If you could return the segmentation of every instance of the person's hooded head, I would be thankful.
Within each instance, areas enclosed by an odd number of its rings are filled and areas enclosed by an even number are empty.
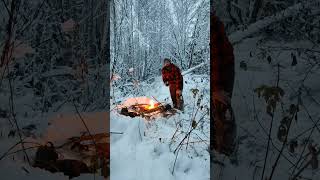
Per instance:
[[[170,65],[171,64],[171,60],[167,58],[164,58],[164,66]]]

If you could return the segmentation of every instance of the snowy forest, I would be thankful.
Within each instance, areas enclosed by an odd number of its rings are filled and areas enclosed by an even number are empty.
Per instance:
[[[206,180],[210,178],[210,159],[209,155],[210,129],[209,105],[210,93],[209,60],[210,56],[209,47],[210,0],[112,0],[110,7],[110,48],[111,53],[110,74],[111,78],[110,85],[110,126],[111,138],[110,179],[169,180],[181,180],[192,179]],[[184,102],[184,110],[172,108],[174,103],[170,96],[170,88],[166,86],[162,78],[165,58],[169,58],[174,65],[179,68],[183,79],[181,83],[183,87],[182,95]]]
[[[276,180],[320,180],[319,168],[320,106],[319,68],[320,48],[320,0],[274,0],[148,0],[0,0],[0,179],[49,179],[57,180],[69,178],[79,179],[170,180],[227,180],[231,179]],[[218,16],[224,24],[227,35],[234,49],[235,63],[235,79],[232,101],[237,126],[236,151],[230,156],[209,152],[210,135],[210,90],[209,63],[210,11]],[[184,109],[174,109],[169,89],[161,77],[165,58],[169,58],[181,71],[183,90]],[[107,120],[110,115],[110,128]]]
[[[52,0],[48,1],[8,0],[1,0],[0,5],[0,105],[0,169],[1,179],[66,179],[62,172],[73,173],[81,169],[64,169],[63,166],[70,162],[75,167],[80,166],[87,170],[86,165],[79,161],[73,160],[64,160],[69,157],[60,152],[64,148],[61,144],[73,137],[89,133],[96,133],[92,122],[85,128],[87,117],[83,112],[92,112],[107,111],[109,107],[108,77],[109,51],[109,2],[104,0]],[[41,148],[47,150],[41,158],[48,158],[53,157],[51,164],[55,169],[36,164],[39,160]],[[106,117],[99,117],[101,121],[95,126],[100,127],[102,123],[107,127]],[[74,118],[63,118],[63,113],[72,113]],[[94,178],[94,175],[85,175],[78,179]],[[59,173],[52,174],[48,171],[56,172],[58,168]],[[51,140],[49,144],[45,145],[47,140]],[[48,152],[52,152],[54,156],[50,156]],[[92,117],[94,122],[98,117]],[[57,117],[56,121],[49,121]],[[59,160],[55,160],[58,156],[59,151]]]
[[[168,0],[164,1],[150,0],[129,1],[119,0],[111,0],[111,15],[111,71],[113,79],[122,78],[114,82],[116,86],[131,86],[138,82],[148,80],[153,77],[161,75],[160,70],[161,70],[164,58],[169,58],[184,71],[209,60],[209,20],[209,10],[210,8],[208,0]],[[197,72],[202,74],[208,72],[208,68],[200,68]]]
[[[266,180],[276,180],[319,179],[319,137],[320,133],[319,126],[319,101],[320,95],[319,91],[320,25],[320,0],[305,1],[297,0],[290,1],[280,0],[273,1],[261,0],[215,0],[212,5],[216,15],[224,22],[228,37],[234,47],[236,74],[232,101],[237,127],[237,150],[230,158],[215,152],[213,156],[211,178],[218,180],[241,179]]]

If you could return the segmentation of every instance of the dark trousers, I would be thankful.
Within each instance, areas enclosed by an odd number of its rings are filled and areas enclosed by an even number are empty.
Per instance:
[[[182,110],[183,108],[183,102],[182,89],[178,89],[175,85],[169,85],[169,88],[172,101],[174,108],[176,108]]]

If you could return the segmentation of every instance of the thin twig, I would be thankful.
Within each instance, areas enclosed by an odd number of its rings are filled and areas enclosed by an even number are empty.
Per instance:
[[[272,131],[274,118],[275,108],[273,108],[272,117],[270,124],[268,136],[267,149],[265,156],[264,161],[263,169],[261,179],[262,180],[264,179],[264,175],[268,156],[270,144],[271,139],[271,135]],[[277,71],[278,69],[277,78],[276,87],[279,87],[280,77],[280,64],[277,64]],[[279,153],[280,154],[283,152]]]
[[[271,135],[273,125],[274,117],[274,111],[275,111],[273,108],[272,118],[270,124],[268,136],[267,149],[265,156],[264,161],[263,169],[261,179],[262,180],[264,179],[264,175],[266,166],[266,162],[268,157],[269,149],[270,145]]]
[[[283,142],[280,152],[279,152],[275,162],[274,163],[273,167],[272,165],[272,170],[270,176],[269,175],[269,180],[271,180],[275,171],[276,168],[280,159],[282,153],[286,145],[288,138],[289,133],[293,119],[297,113],[297,109],[296,107],[296,111],[293,113],[291,119],[290,117],[290,121],[287,132],[286,133],[285,140]]]
[[[5,1],[3,0],[2,1],[9,15],[10,17],[11,15],[11,13]]]
[[[181,151],[182,146],[180,146],[177,153],[176,154],[175,160],[174,163],[172,170],[172,175],[173,175],[176,163],[179,153],[180,149]]]
[[[97,145],[92,134],[91,133],[88,127],[83,118],[78,110],[78,109],[74,101],[74,98],[73,100],[73,104],[75,108],[78,115],[86,129],[89,135],[92,139],[92,143],[93,142],[95,147],[96,155],[97,156],[98,152],[97,154],[98,150]],[[94,166],[94,173],[96,170],[96,166]],[[95,172],[94,174],[94,180],[95,178]]]
[[[0,157],[0,161],[13,149],[18,145],[23,142],[21,141],[18,142],[12,146],[1,156]]]
[[[312,160],[311,158],[297,173],[293,176],[292,180],[296,180],[297,178],[304,170],[305,169],[311,164]],[[318,151],[317,154],[318,156],[320,153],[320,151]]]
[[[301,153],[300,154],[298,161],[295,163],[294,168],[292,172],[293,175],[295,171],[297,169],[298,165],[302,159],[303,154],[305,151],[308,144],[308,142],[309,142],[314,130],[317,128],[317,125],[320,120],[320,118],[316,121],[318,122],[314,122],[307,109],[302,105],[305,109],[305,110],[308,114],[308,116],[312,121],[314,124],[310,133],[307,140]]]
[[[11,107],[11,111],[15,125],[18,132],[18,133],[21,143],[23,150],[24,153],[29,164],[31,165],[31,163],[27,153],[25,150],[25,146],[24,145],[21,131],[17,121],[14,107],[13,91],[11,80],[11,78],[9,78],[10,93]]]

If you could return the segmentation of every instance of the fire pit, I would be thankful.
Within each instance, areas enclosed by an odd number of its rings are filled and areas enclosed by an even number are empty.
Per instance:
[[[46,131],[40,139],[34,140],[36,142],[42,144],[37,150],[35,154],[35,162],[33,166],[45,169],[51,172],[62,172],[70,177],[76,177],[83,173],[95,173],[100,172],[102,176],[106,178],[109,177],[110,144],[110,136],[108,122],[108,112],[93,112],[89,113],[74,114],[72,113],[60,114],[56,117],[52,117],[49,122],[49,125]]]
[[[135,117],[140,116],[144,118],[149,119],[153,118],[157,116],[167,117],[172,115],[176,113],[176,110],[171,107],[171,105],[163,103],[158,102],[154,100],[150,99],[146,97],[138,97],[134,98],[130,98],[125,101],[120,107],[120,111],[119,113],[126,116]]]

